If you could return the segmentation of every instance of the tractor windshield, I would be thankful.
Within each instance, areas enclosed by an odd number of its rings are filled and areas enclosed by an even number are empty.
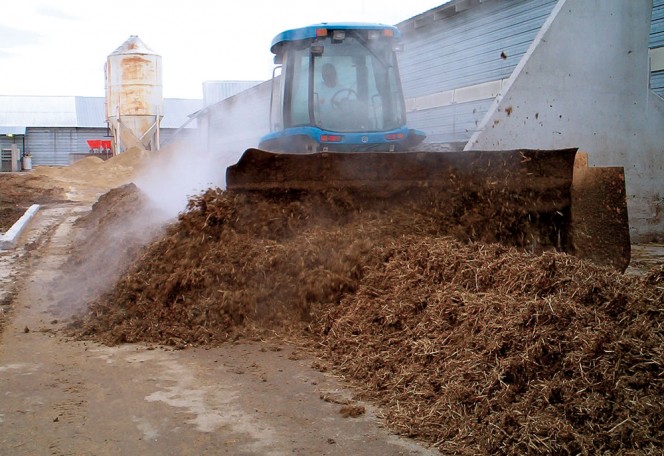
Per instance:
[[[370,39],[348,30],[343,40],[334,40],[329,36],[316,42],[323,47],[323,53],[311,53],[308,47],[291,53],[291,90],[287,91],[290,110],[290,125],[315,125],[326,130],[342,132],[358,132],[385,131],[401,127],[405,124],[403,102],[396,62],[391,39]]]

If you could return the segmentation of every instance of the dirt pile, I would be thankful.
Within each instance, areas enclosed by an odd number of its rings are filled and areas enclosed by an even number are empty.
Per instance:
[[[14,173],[0,173],[0,233],[12,226],[31,204],[45,204],[69,201],[77,201],[94,202],[101,195],[111,189],[128,183],[135,179],[137,173],[147,169],[154,158],[155,153],[134,148],[105,161],[98,157],[86,157],[68,166],[37,166],[32,172]]]
[[[356,383],[365,395],[382,405],[387,422],[399,432],[429,441],[447,453],[476,454],[660,452],[664,446],[662,311],[664,272],[661,266],[642,279],[621,275],[562,254],[534,256],[494,244],[464,244],[449,238],[475,226],[449,215],[451,209],[435,202],[424,211],[421,205],[388,207],[363,203],[339,191],[311,194],[275,193],[271,195],[238,194],[211,189],[190,201],[188,210],[144,251],[123,277],[76,322],[72,334],[108,343],[145,342],[179,347],[216,344],[238,337],[275,331],[317,349],[335,370]]]
[[[10,204],[24,206],[28,206],[32,204],[43,204],[65,200],[65,195],[64,190],[46,177],[30,174],[0,173],[0,204]]]
[[[155,153],[137,148],[132,148],[107,160],[103,160],[98,157],[86,157],[64,167],[50,166],[39,166],[30,174],[36,178],[40,178],[52,185],[56,185],[63,189],[70,201],[95,201],[101,195],[110,189],[126,184],[132,181],[140,171],[148,167]]]

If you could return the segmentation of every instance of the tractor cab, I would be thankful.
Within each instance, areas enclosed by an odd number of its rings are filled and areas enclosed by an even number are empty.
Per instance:
[[[407,128],[404,102],[395,52],[402,46],[398,28],[379,24],[324,23],[280,33],[274,38],[271,49],[275,56],[276,67],[273,79],[270,120],[271,132],[262,138],[259,148],[270,151],[297,153],[308,153],[321,151],[359,152],[366,151],[404,151],[424,140],[424,133]]]

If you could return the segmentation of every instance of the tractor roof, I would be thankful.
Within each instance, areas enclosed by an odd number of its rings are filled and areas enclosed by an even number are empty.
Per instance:
[[[272,41],[271,51],[276,54],[279,46],[282,43],[316,38],[318,29],[324,28],[330,30],[383,30],[387,29],[392,30],[395,38],[400,39],[401,35],[398,29],[394,26],[377,23],[351,22],[321,22],[323,23],[314,24],[304,27],[287,30],[276,35]]]

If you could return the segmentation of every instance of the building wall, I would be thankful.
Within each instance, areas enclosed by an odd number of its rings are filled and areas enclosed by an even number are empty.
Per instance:
[[[504,95],[496,99],[466,148],[471,149],[557,148],[576,147],[588,152],[591,166],[621,166],[625,168],[631,236],[634,242],[664,238],[664,180],[661,176],[664,169],[664,100],[647,88],[650,77],[648,61],[652,0],[606,0],[598,1],[576,0],[560,0],[530,48],[504,87]]]
[[[438,143],[457,142],[466,142],[476,130],[477,126],[501,88],[501,82],[509,77],[555,5],[555,0],[486,0],[481,2],[452,2],[405,21],[397,25],[404,35],[404,50],[399,56],[399,61],[410,126],[424,130],[428,136],[426,142]]]
[[[108,131],[104,128],[66,128],[52,127],[50,128],[28,128],[26,131],[26,152],[32,153],[32,161],[34,166],[46,165],[53,166],[64,166],[68,165],[74,161],[73,154],[83,154],[89,152],[89,147],[86,141],[89,139],[109,139],[106,135]]]
[[[660,71],[658,72],[653,72],[651,75],[651,80],[650,82],[653,93],[661,97],[664,97],[664,71]]]
[[[106,128],[66,128],[52,127],[50,128],[27,128],[26,135],[25,151],[31,153],[33,166],[67,166],[84,154],[89,153],[88,139],[111,139]],[[167,142],[177,129],[161,129],[160,134],[161,143]]]
[[[16,144],[22,153],[23,151],[23,141],[24,135],[17,135],[10,137],[4,135],[0,135],[0,149],[7,149],[11,148],[12,144]]]
[[[26,152],[32,153],[32,158],[33,166],[44,165],[52,165],[65,166],[70,164],[70,153],[75,152],[77,136],[75,128],[28,128],[26,131]]]

